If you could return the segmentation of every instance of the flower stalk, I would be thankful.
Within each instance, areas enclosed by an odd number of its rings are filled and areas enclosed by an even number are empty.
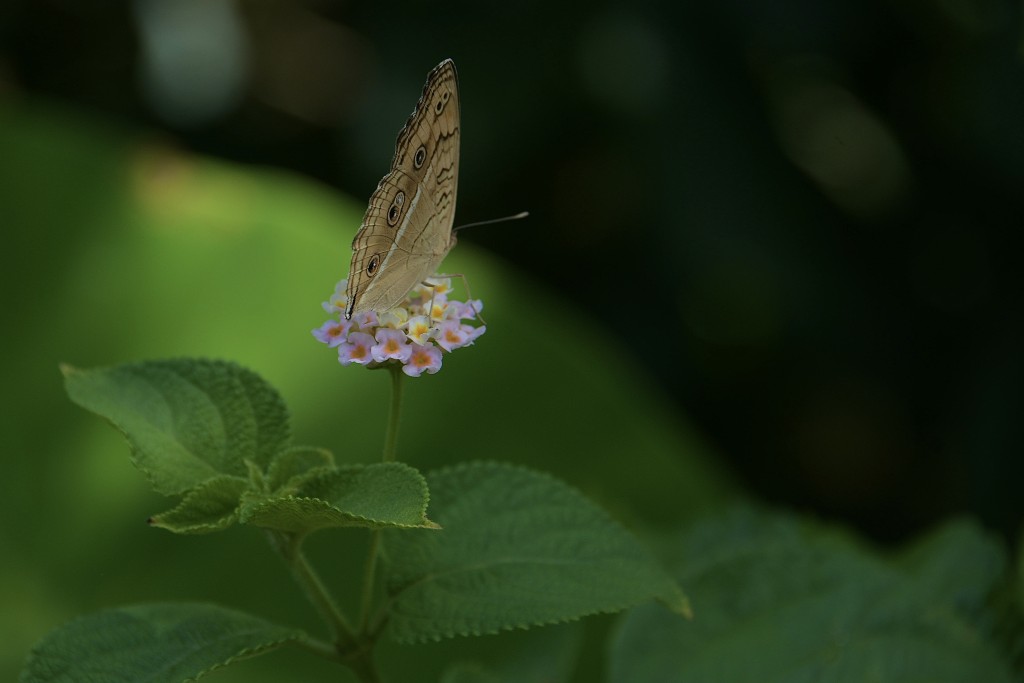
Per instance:
[[[391,385],[390,405],[388,421],[385,438],[382,462],[395,462],[397,453],[397,443],[403,385],[402,381],[403,375],[398,365],[390,365],[389,368],[392,380]]]
[[[390,365],[391,385],[389,416],[385,437],[385,443],[382,458],[383,462],[395,462],[397,454],[397,442],[400,419],[401,404],[403,385],[403,373],[397,365]],[[361,604],[359,626],[360,633],[365,633],[368,626],[373,603],[377,560],[379,555],[380,535],[380,530],[372,530],[364,571],[361,598]]]

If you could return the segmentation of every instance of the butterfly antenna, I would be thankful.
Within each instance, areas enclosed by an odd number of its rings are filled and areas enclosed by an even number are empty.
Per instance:
[[[475,222],[458,226],[453,228],[453,231],[461,230],[465,228],[516,220],[525,218],[529,216],[529,212],[524,211],[517,214],[509,216],[493,219]]]

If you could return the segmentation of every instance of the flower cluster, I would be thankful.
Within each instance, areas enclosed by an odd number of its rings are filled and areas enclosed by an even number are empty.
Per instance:
[[[337,348],[339,361],[343,365],[357,364],[377,367],[386,363],[400,363],[404,374],[415,377],[425,372],[432,374],[440,370],[443,352],[450,352],[458,348],[470,345],[487,330],[484,325],[472,325],[463,321],[477,321],[483,304],[480,300],[460,301],[449,299],[451,279],[429,279],[427,284],[416,287],[399,306],[383,313],[370,311],[353,316],[352,320],[344,320],[347,280],[339,282],[329,300],[322,304],[325,311],[337,317],[312,330],[313,336],[331,348]]]

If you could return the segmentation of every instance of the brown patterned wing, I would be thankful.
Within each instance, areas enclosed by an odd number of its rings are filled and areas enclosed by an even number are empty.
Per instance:
[[[382,179],[371,197],[367,211],[352,244],[353,251],[348,281],[346,318],[368,310],[385,311],[396,306],[411,289],[435,272],[455,241],[452,231],[457,191],[460,121],[457,72],[451,59],[444,61],[431,71],[419,101],[398,136],[391,169]]]

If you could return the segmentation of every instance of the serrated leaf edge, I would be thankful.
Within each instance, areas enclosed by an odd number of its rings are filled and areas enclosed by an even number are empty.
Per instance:
[[[225,517],[226,522],[215,524],[192,525],[184,528],[171,528],[161,523],[159,518],[173,513],[183,508],[190,500],[199,495],[199,491],[202,487],[207,485],[212,481],[220,479],[229,479],[241,481],[247,483],[243,478],[232,475],[221,475],[207,480],[200,484],[186,491],[181,500],[173,508],[151,516],[145,522],[151,526],[182,534],[210,533],[227,529],[239,520],[239,510],[242,498],[247,491],[243,491],[233,512]]]
[[[328,462],[322,465],[317,465],[303,472],[293,475],[286,481],[278,485],[277,492],[301,485],[301,478],[323,469],[335,468],[339,467],[335,460],[333,452],[323,447],[304,445],[289,445],[275,456],[269,463],[264,473],[266,481],[270,482],[277,478],[280,467],[281,458],[290,452],[308,450],[326,454]]]
[[[241,660],[259,655],[287,644],[299,640],[304,634],[300,631],[296,630],[296,637],[290,638],[284,638],[266,643],[259,646],[245,649],[221,662],[215,664],[199,672],[193,677],[184,679],[183,683],[194,683],[211,672],[223,668]]]
[[[495,460],[472,460],[445,466],[428,472],[426,478],[429,474],[463,471],[495,466],[499,468],[524,472],[541,477],[572,492],[574,496],[599,510],[608,522],[618,527],[634,538],[650,554],[651,560],[657,563],[673,586],[680,603],[676,606],[671,604],[657,596],[652,596],[652,600],[663,605],[672,612],[689,619],[693,618],[692,608],[688,597],[679,584],[656,557],[651,549],[623,524],[613,517],[602,507],[589,498],[575,486],[547,472],[516,464]],[[614,607],[584,612],[574,616],[506,626],[493,629],[461,630],[450,630],[428,637],[402,638],[395,636],[390,622],[389,629],[397,642],[407,644],[438,642],[447,638],[495,635],[505,632],[575,622],[591,616],[602,614],[615,614],[636,607],[639,603],[624,603]]]
[[[324,499],[313,497],[294,496],[291,495],[269,499],[248,507],[247,512],[241,518],[240,522],[259,526],[249,521],[252,516],[252,511],[256,510],[263,506],[280,501],[306,501],[322,505],[326,509],[337,513],[355,521],[362,520],[370,524],[347,524],[318,527],[310,531],[331,528],[366,527],[373,528],[418,529],[441,529],[442,527],[427,518],[425,514],[421,514],[424,524],[402,524],[377,520],[341,510]],[[272,527],[260,527],[264,528],[274,528]]]
[[[279,390],[260,374],[248,367],[231,360],[201,356],[195,357],[180,356],[167,358],[146,360],[91,368],[79,368],[68,363],[60,362],[58,368],[66,380],[72,376],[121,369],[136,368],[155,365],[182,362],[225,366],[251,376],[271,390],[276,399],[277,406],[281,411],[286,428],[287,439],[283,451],[292,448],[291,413]],[[130,459],[134,467],[141,472],[153,490],[166,496],[186,495],[197,486],[168,491],[157,485],[151,472],[142,466],[137,455],[141,450],[125,429],[113,420],[81,405],[69,396],[76,405],[105,421],[117,430],[129,445]],[[176,372],[179,377],[195,387],[189,379]],[[226,475],[226,473],[214,471],[212,477]],[[252,405],[247,395],[246,400]]]
[[[492,629],[448,630],[433,636],[425,637],[402,638],[395,635],[392,628],[392,635],[395,641],[402,644],[418,644],[441,641],[447,639],[459,637],[474,637],[496,635],[506,632],[520,630],[529,630],[533,628],[576,622],[592,616],[603,614],[616,614],[637,606],[637,603],[627,603],[613,607],[583,612],[577,615],[561,618],[549,619],[533,622],[510,625]]]

